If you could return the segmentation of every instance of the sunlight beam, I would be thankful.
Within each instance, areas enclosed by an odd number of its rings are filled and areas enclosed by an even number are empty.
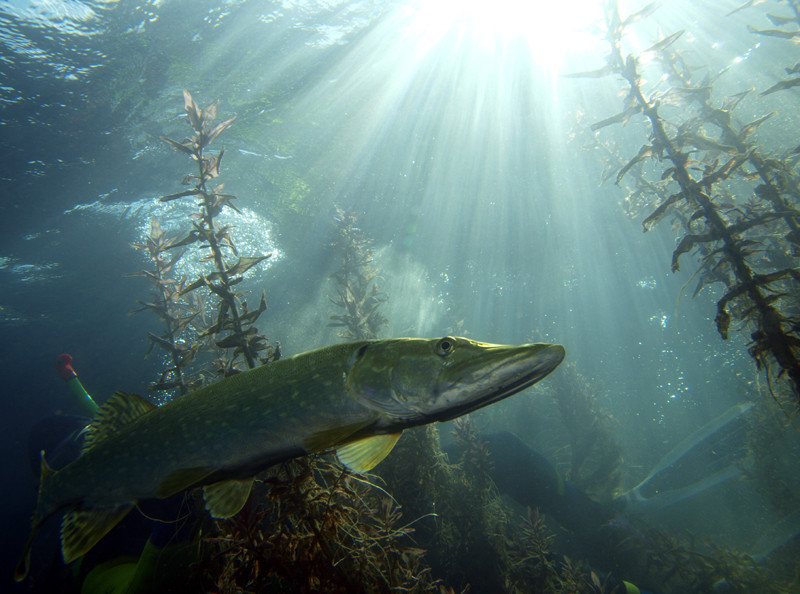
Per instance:
[[[574,0],[562,2],[535,0],[495,0],[491,3],[479,0],[435,0],[422,3],[412,9],[414,13],[413,24],[408,34],[419,36],[418,52],[429,51],[455,28],[489,51],[494,51],[522,39],[529,47],[533,60],[542,67],[555,72],[559,70],[567,54],[583,51],[597,43],[597,32],[603,17],[601,0]]]

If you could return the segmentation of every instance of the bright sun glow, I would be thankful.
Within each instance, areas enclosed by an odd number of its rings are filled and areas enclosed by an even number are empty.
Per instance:
[[[454,30],[458,30],[460,35],[472,37],[472,41],[490,50],[501,49],[507,45],[523,40],[529,46],[533,61],[554,72],[559,70],[568,53],[583,51],[597,43],[599,25],[603,17],[600,0],[484,0],[426,0],[414,9],[412,32],[420,36],[419,51],[429,51]]]
[[[410,0],[387,13],[349,48],[328,75],[293,104],[297,113],[315,113],[318,120],[329,121],[329,139],[322,139],[314,130],[315,140],[321,148],[314,169],[340,171],[343,176],[333,187],[338,201],[352,200],[345,189],[356,185],[365,198],[373,192],[394,196],[414,195],[426,219],[448,221],[455,227],[465,229],[478,243],[498,242],[480,217],[473,217],[477,203],[497,217],[519,218],[519,212],[529,213],[531,228],[542,223],[531,203],[529,188],[547,186],[540,196],[549,196],[553,187],[566,182],[562,173],[548,166],[550,158],[558,163],[567,137],[559,102],[574,90],[575,84],[562,74],[600,67],[608,50],[603,33],[601,0],[549,1]],[[391,156],[391,168],[397,174],[389,188],[368,186],[387,165],[382,153],[387,146],[396,147]],[[401,210],[396,213],[401,219],[409,214]]]

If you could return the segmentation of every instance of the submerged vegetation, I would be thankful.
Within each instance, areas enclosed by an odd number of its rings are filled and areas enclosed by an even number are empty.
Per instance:
[[[215,125],[217,101],[202,109],[196,105],[190,93],[184,90],[184,108],[194,135],[179,142],[162,136],[162,141],[181,153],[189,156],[197,165],[197,172],[183,177],[181,184],[192,188],[160,198],[162,203],[192,197],[199,199],[199,211],[188,215],[192,229],[184,236],[167,236],[154,216],[151,221],[150,230],[143,242],[132,244],[134,248],[147,251],[154,268],[129,275],[147,278],[153,286],[153,301],[141,303],[140,311],[148,310],[156,313],[165,326],[164,334],[149,333],[152,348],[157,346],[167,353],[168,362],[159,379],[151,385],[151,389],[169,395],[175,392],[182,395],[203,383],[203,377],[187,378],[186,370],[200,350],[213,351],[217,354],[217,373],[227,377],[240,370],[243,362],[248,368],[280,358],[280,346],[274,346],[257,330],[255,323],[266,308],[266,294],[262,293],[257,309],[249,309],[247,303],[235,288],[244,278],[245,273],[271,256],[240,256],[233,240],[231,225],[220,225],[215,219],[226,207],[239,211],[231,202],[237,197],[223,192],[224,184],[210,189],[210,182],[219,176],[223,149],[211,154],[206,149],[236,118],[231,118]],[[177,279],[172,276],[177,263],[191,249],[200,263],[213,263],[213,271],[194,279]],[[216,315],[211,323],[203,323],[208,304],[194,292],[206,288],[216,301]]]
[[[168,354],[168,363],[157,381],[150,385],[151,390],[170,395],[176,391],[180,395],[184,395],[197,385],[186,378],[185,368],[190,365],[201,346],[201,342],[193,341],[187,345],[183,337],[188,334],[190,325],[202,314],[202,303],[188,304],[181,296],[184,281],[178,281],[171,276],[176,262],[184,255],[182,250],[171,256],[167,252],[175,242],[167,236],[154,216],[150,223],[150,231],[147,235],[144,242],[131,244],[135,249],[146,250],[154,268],[150,270],[143,270],[126,276],[145,277],[152,285],[152,300],[148,302],[139,302],[142,307],[132,313],[143,311],[153,311],[164,324],[164,333],[160,335],[149,333],[150,345],[147,354],[157,345]]]
[[[357,217],[353,214],[336,207],[336,215],[337,237],[331,245],[341,257],[341,264],[332,277],[336,284],[337,297],[328,299],[343,312],[330,315],[330,326],[342,328],[338,336],[345,340],[361,340],[378,338],[381,328],[387,325],[388,321],[379,308],[389,298],[376,282],[376,272],[373,268],[373,256],[370,239],[357,225]]]
[[[282,464],[259,477],[245,510],[230,520],[217,521],[205,533],[202,569],[206,589],[219,592],[278,591],[378,592],[405,591],[609,592],[606,579],[583,565],[583,560],[555,553],[558,537],[538,509],[513,510],[503,501],[490,477],[493,459],[469,417],[454,423],[454,437],[464,453],[459,460],[448,460],[441,448],[438,430],[432,425],[409,430],[375,476],[357,477],[319,455]],[[735,322],[750,332],[749,352],[769,380],[800,400],[800,312],[798,306],[800,220],[796,148],[775,156],[758,144],[756,131],[772,114],[739,124],[733,112],[752,91],[716,99],[713,85],[723,73],[698,78],[676,47],[681,31],[664,37],[645,52],[656,57],[670,88],[644,89],[639,57],[622,55],[624,31],[656,9],[656,2],[623,20],[614,0],[605,3],[609,58],[600,70],[573,75],[589,77],[616,74],[626,83],[623,111],[592,125],[591,147],[603,149],[615,168],[617,185],[633,180],[625,203],[632,211],[645,212],[644,231],[671,215],[679,229],[671,270],[678,271],[681,257],[695,250],[700,260],[694,294],[720,284],[725,288],[717,301],[716,326],[724,339]],[[183,102],[193,136],[180,141],[161,139],[194,162],[197,170],[181,180],[186,188],[160,200],[197,199],[199,211],[191,214],[191,229],[182,236],[168,237],[154,217],[147,238],[134,246],[147,252],[154,268],[138,273],[153,285],[153,299],[140,309],[154,311],[165,325],[162,335],[150,334],[151,344],[166,351],[168,364],[152,389],[185,394],[203,381],[186,374],[199,352],[212,349],[218,356],[217,371],[226,376],[279,358],[281,354],[255,325],[266,308],[265,294],[253,309],[236,289],[246,273],[270,256],[239,256],[233,227],[220,224],[215,218],[236,199],[211,183],[219,176],[223,149],[213,154],[206,149],[233,123],[233,117],[215,125],[217,102],[201,109],[186,91]],[[703,551],[648,529],[611,523],[602,529],[619,554],[629,555],[628,571],[661,584],[669,593],[711,588],[725,580],[734,592],[766,585],[785,591],[748,556],[705,545]],[[610,500],[620,480],[622,457],[611,431],[612,420],[596,407],[590,384],[573,369],[555,390],[571,453],[567,479],[598,500]],[[380,308],[389,298],[379,285],[371,241],[353,213],[337,208],[335,247],[342,263],[331,277],[336,286],[330,323],[344,340],[375,339],[389,322]],[[631,159],[600,131],[639,117],[649,123],[648,140]],[[172,277],[176,265],[189,252],[212,269],[194,280]],[[792,77],[760,93],[766,96],[798,85]],[[651,176],[644,164],[656,160],[661,170]],[[773,24],[782,28],[800,20],[788,18]],[[206,307],[217,312],[211,321],[203,322]],[[774,31],[753,29],[753,33],[783,37]],[[787,74],[797,74],[797,65],[788,66]]]
[[[209,252],[200,260],[213,262],[214,271],[191,281],[179,292],[181,296],[203,287],[215,295],[218,301],[216,318],[211,326],[200,332],[199,337],[214,336],[214,345],[230,354],[220,358],[221,372],[226,376],[236,373],[240,356],[249,369],[278,357],[279,353],[255,327],[255,323],[266,308],[265,296],[262,292],[258,308],[248,310],[247,302],[233,288],[243,280],[245,272],[271,256],[240,256],[231,236],[232,226],[221,225],[215,220],[225,207],[238,211],[232,202],[237,197],[223,192],[224,183],[210,189],[209,183],[219,176],[220,163],[224,152],[211,153],[204,151],[236,118],[229,119],[214,125],[218,105],[216,101],[202,109],[195,104],[190,93],[184,90],[185,110],[194,134],[180,142],[164,137],[160,138],[173,148],[187,155],[196,163],[198,173],[186,175],[181,183],[192,188],[160,198],[164,202],[191,196],[199,198],[200,213],[193,213],[192,230],[169,247],[175,248],[200,242],[200,247]],[[235,263],[228,263],[231,255],[238,258]]]
[[[700,258],[695,296],[704,288],[722,284],[725,290],[717,301],[716,328],[723,339],[727,339],[734,322],[751,333],[748,351],[759,368],[766,371],[771,391],[775,379],[792,394],[795,405],[800,405],[800,313],[798,306],[800,239],[800,181],[796,170],[798,149],[768,150],[759,144],[757,130],[776,113],[763,113],[751,121],[740,122],[735,110],[754,90],[748,89],[722,97],[715,96],[714,85],[726,72],[700,74],[676,47],[684,31],[671,32],[643,52],[662,68],[654,77],[663,82],[651,89],[644,87],[641,56],[623,54],[623,37],[630,26],[658,9],[657,1],[622,19],[616,0],[605,1],[606,37],[611,48],[605,65],[598,70],[570,75],[574,77],[597,77],[616,74],[627,84],[622,112],[592,125],[593,143],[603,147],[614,163],[622,162],[615,179],[618,185],[628,176],[635,178],[625,203],[650,211],[642,223],[646,232],[668,215],[673,217],[679,230],[671,266],[672,272],[679,270],[681,256],[694,250]],[[611,140],[602,139],[598,131],[613,125],[626,123],[639,115],[649,123],[649,137],[633,158],[619,160],[619,152]],[[799,25],[797,1],[792,0],[789,4],[795,16],[781,18],[769,15],[780,27]],[[786,80],[760,93],[759,98],[796,85],[795,79]],[[662,164],[657,175],[646,174],[643,164],[650,159]],[[797,32],[759,31],[755,32],[793,39]],[[787,74],[795,72],[796,65],[787,67]]]
[[[561,373],[557,378],[558,386],[555,399],[558,410],[569,437],[571,458],[566,479],[596,500],[609,501],[614,497],[621,478],[622,457],[620,447],[613,438],[613,419],[597,407],[594,402],[596,390],[577,370],[572,362],[565,366],[568,373]]]
[[[616,74],[624,83],[622,112],[589,125],[586,147],[602,154],[606,162],[603,180],[613,179],[627,191],[623,204],[631,216],[642,216],[645,233],[670,217],[676,240],[670,270],[679,271],[682,257],[694,252],[699,266],[687,284],[694,283],[693,298],[705,290],[716,299],[715,325],[720,337],[728,339],[732,329],[749,333],[748,353],[765,373],[766,392],[782,407],[784,423],[763,413],[756,416],[747,440],[750,455],[746,473],[786,519],[792,518],[800,502],[787,484],[795,469],[775,452],[791,451],[794,436],[786,434],[786,421],[794,426],[800,398],[800,208],[799,147],[767,144],[759,132],[764,124],[781,117],[776,100],[767,105],[764,98],[798,85],[796,77],[783,80],[763,90],[748,88],[730,89],[725,70],[710,73],[704,65],[692,65],[693,55],[678,49],[684,31],[667,32],[639,55],[624,54],[625,37],[633,26],[660,8],[656,1],[622,18],[616,0],[607,0],[604,5],[609,55],[601,69],[571,74],[572,78],[597,78]],[[643,566],[666,591],[706,591],[722,583],[733,591],[793,591],[796,587],[796,564],[776,555],[767,569],[748,555],[707,543],[684,542],[649,528],[642,527]],[[778,29],[763,30],[749,25],[750,33],[794,41],[800,33],[800,2],[784,2],[792,16],[766,15]],[[647,140],[633,156],[623,151],[621,143],[605,131],[639,120],[646,124]],[[785,73],[791,77],[797,74],[797,64],[786,64]]]
[[[286,464],[269,472],[262,482],[258,483],[247,507],[234,518],[217,523],[217,534],[208,538],[208,544],[215,545],[206,561],[206,588],[220,592],[292,591],[297,592],[388,592],[392,591],[425,592],[435,591],[434,582],[422,560],[424,552],[408,540],[414,529],[410,524],[402,524],[399,507],[387,493],[364,478],[359,478],[317,456]]]

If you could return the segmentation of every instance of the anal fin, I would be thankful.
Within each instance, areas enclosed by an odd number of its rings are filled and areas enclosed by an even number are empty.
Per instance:
[[[391,451],[402,433],[395,434],[375,435],[357,440],[337,448],[336,456],[339,462],[354,472],[361,473],[369,471],[387,456]]]
[[[62,552],[65,563],[70,563],[87,552],[105,535],[133,508],[133,504],[127,503],[113,508],[85,509],[76,510],[66,514],[62,522],[61,533]]]
[[[206,503],[206,507],[212,517],[220,519],[229,518],[237,514],[245,504],[250,494],[254,478],[250,478],[241,480],[228,480],[206,485],[203,489],[204,499]]]

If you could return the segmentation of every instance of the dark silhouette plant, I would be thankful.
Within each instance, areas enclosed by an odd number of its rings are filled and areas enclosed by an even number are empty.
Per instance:
[[[678,31],[662,39],[644,51],[655,56],[664,69],[665,78],[672,86],[667,90],[644,91],[640,71],[640,59],[634,55],[622,56],[622,41],[626,28],[658,9],[657,1],[622,20],[615,0],[605,1],[606,37],[611,49],[605,65],[596,71],[577,73],[572,77],[622,76],[627,85],[623,112],[591,125],[594,132],[613,124],[623,123],[641,114],[649,124],[650,135],[646,144],[620,168],[616,178],[617,185],[644,160],[653,159],[665,164],[659,180],[653,181],[637,172],[637,187],[628,198],[648,205],[653,198],[658,204],[642,222],[646,232],[669,212],[680,222],[681,232],[672,259],[672,271],[678,271],[681,256],[696,249],[700,256],[698,293],[706,284],[725,283],[725,294],[717,300],[716,327],[723,340],[728,338],[733,320],[750,329],[751,341],[747,349],[760,369],[765,369],[772,387],[771,367],[777,365],[777,378],[785,375],[796,405],[800,405],[800,309],[798,303],[800,276],[797,259],[800,254],[800,209],[800,185],[791,154],[769,155],[754,138],[757,128],[775,114],[767,114],[741,125],[732,113],[749,91],[724,98],[719,105],[712,100],[714,77],[709,75],[698,81],[674,45],[684,32]],[[659,111],[665,107],[679,108],[680,121],[666,120]],[[781,90],[774,87],[761,95]],[[790,2],[797,13],[797,1]]]
[[[267,307],[263,292],[257,309],[249,309],[241,294],[235,291],[235,286],[242,281],[246,272],[271,256],[240,256],[234,243],[231,225],[219,225],[215,219],[226,207],[240,212],[231,202],[237,197],[223,192],[224,184],[211,188],[209,183],[220,175],[220,166],[224,148],[214,154],[205,150],[236,118],[231,118],[215,125],[218,102],[214,102],[202,109],[196,105],[190,93],[184,90],[185,110],[194,134],[180,142],[164,137],[160,139],[176,150],[188,156],[196,163],[197,171],[184,177],[181,183],[191,188],[161,198],[162,202],[188,197],[199,197],[200,212],[192,215],[192,230],[184,237],[173,244],[171,248],[200,244],[200,248],[208,253],[200,260],[213,262],[214,271],[191,281],[179,292],[180,297],[205,286],[218,300],[216,318],[212,325],[200,332],[199,337],[213,336],[216,347],[230,352],[229,356],[220,358],[220,372],[227,376],[238,371],[238,357],[242,358],[248,368],[279,358],[279,348],[272,346],[254,324]],[[238,258],[231,264],[231,256]]]

